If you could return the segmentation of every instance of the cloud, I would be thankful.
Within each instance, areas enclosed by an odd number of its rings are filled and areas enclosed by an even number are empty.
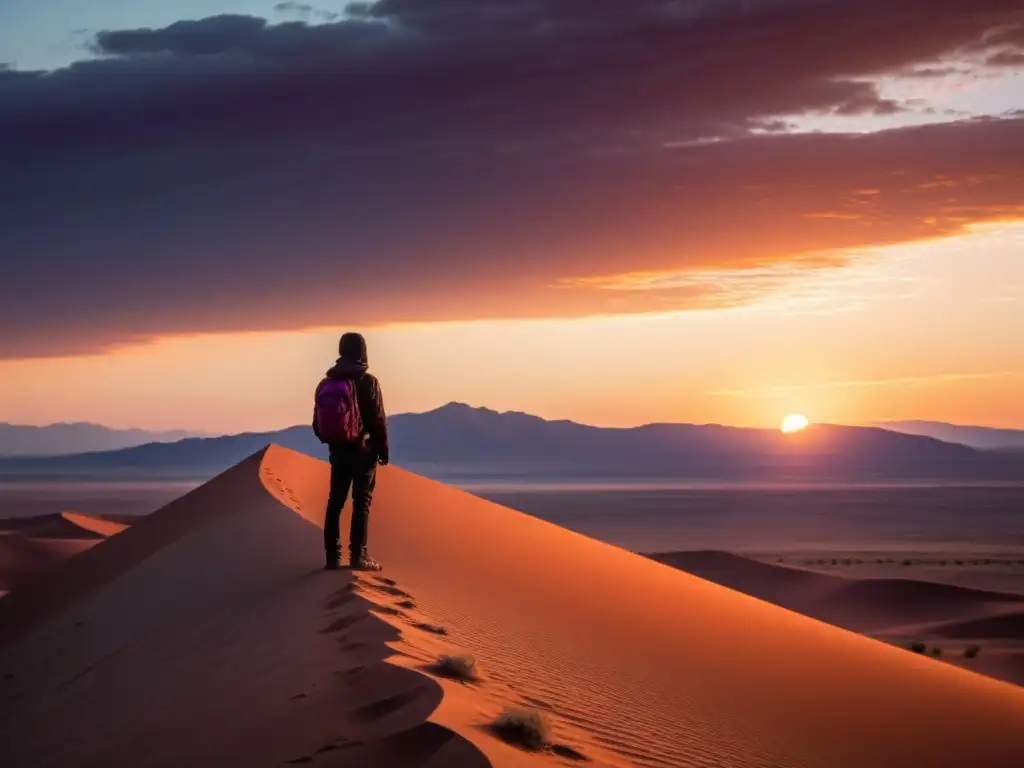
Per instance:
[[[922,376],[873,379],[828,381],[807,385],[785,385],[758,389],[722,390],[708,393],[713,396],[747,399],[766,399],[783,398],[798,393],[816,390],[876,388],[919,388],[950,382],[1024,378],[1024,371],[990,371],[988,372],[948,373]]]
[[[287,13],[296,14],[304,18],[316,18],[321,20],[330,22],[341,18],[341,13],[323,10],[308,4],[290,1],[277,3],[274,7],[274,10],[279,13]]]
[[[98,56],[51,73],[0,71],[0,163],[11,202],[1,208],[0,357],[71,354],[168,333],[494,317],[556,316],[734,304],[773,289],[774,282],[699,278],[699,273],[781,266],[810,270],[839,258],[818,253],[956,233],[974,222],[1024,216],[1023,119],[981,120],[863,135],[785,134],[786,116],[809,113],[887,113],[902,107],[879,96],[870,78],[947,59],[961,49],[1005,51],[1008,25],[1020,22],[1019,4],[1008,0],[855,2],[844,0],[768,0],[741,2],[570,0],[386,0],[348,9],[345,19],[317,25],[225,15],[149,29],[104,31],[92,43]],[[615,284],[617,275],[693,273],[671,285]]]
[[[991,66],[1020,68],[1024,68],[1024,51],[1016,50],[1004,50],[992,55],[985,62]]]

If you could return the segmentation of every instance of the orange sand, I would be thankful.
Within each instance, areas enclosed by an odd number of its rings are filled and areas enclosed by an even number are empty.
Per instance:
[[[898,578],[851,578],[762,562],[728,552],[708,551],[694,551],[649,555],[654,560],[809,616],[853,630],[874,633],[890,632],[903,627],[942,623],[957,623],[1024,611],[1024,595],[971,588],[941,583]],[[1017,635],[1024,639],[1024,626]]]
[[[649,555],[652,559],[811,617],[907,647],[913,642],[924,642],[929,652],[939,647],[942,660],[1004,680],[1024,685],[1024,595],[902,578],[850,578],[764,562],[722,551],[692,551]],[[981,656],[964,657],[965,648],[976,644]]]
[[[331,766],[499,766],[572,764],[573,749],[597,765],[874,768],[965,766],[1018,768],[1024,764],[1024,690],[845,631],[389,466],[381,471],[371,524],[371,541],[388,579],[320,571],[322,510],[327,490],[327,465],[273,446],[124,531],[30,581],[0,601],[0,765],[279,765],[291,762]],[[556,751],[526,752],[501,742],[484,726],[509,703],[547,711]],[[438,654],[465,650],[477,656],[484,679],[475,686],[440,678],[427,670]]]
[[[126,526],[96,517],[69,512],[58,514],[0,520],[0,592],[6,592],[28,579],[95,545],[105,538],[123,530]]]

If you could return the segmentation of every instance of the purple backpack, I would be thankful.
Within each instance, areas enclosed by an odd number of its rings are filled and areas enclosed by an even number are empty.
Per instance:
[[[316,423],[321,439],[327,444],[361,443],[363,439],[363,427],[357,399],[355,379],[341,380],[326,378],[318,386],[315,395]]]

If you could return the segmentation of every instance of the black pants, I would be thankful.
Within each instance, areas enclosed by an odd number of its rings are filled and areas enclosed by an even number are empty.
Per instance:
[[[341,553],[339,525],[341,513],[351,488],[352,496],[352,509],[349,550],[351,555],[361,553],[366,546],[368,519],[376,477],[376,456],[359,446],[332,446],[330,450],[330,491],[326,509],[324,529],[324,544],[328,558],[339,558]]]

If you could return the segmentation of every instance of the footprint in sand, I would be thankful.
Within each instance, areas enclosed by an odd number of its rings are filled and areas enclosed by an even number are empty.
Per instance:
[[[315,751],[313,755],[318,755],[342,749],[349,749],[361,745],[363,741],[352,740],[342,736],[336,738],[332,741],[322,746]]]
[[[410,598],[413,596],[395,586],[379,584],[369,584],[368,586],[375,590],[395,597]]]
[[[342,617],[334,621],[327,627],[320,631],[324,634],[329,634],[343,631],[367,618],[366,614],[360,613]]]
[[[575,749],[566,745],[555,744],[550,746],[550,750],[553,754],[566,759],[582,762],[590,762],[587,756]]]
[[[354,588],[354,584],[347,584],[344,588],[335,593],[329,600],[327,604],[328,609],[333,610],[340,608],[352,601],[355,596]]]
[[[418,629],[434,634],[441,635],[447,635],[448,633],[444,627],[427,623],[428,622],[414,622],[410,625]]]
[[[394,713],[417,700],[417,694],[420,688],[415,688],[408,692],[383,698],[365,705],[355,710],[354,714],[356,718],[365,722],[378,720]]]
[[[358,665],[345,670],[336,670],[332,673],[336,676],[353,676],[362,672],[367,668],[363,665]]]
[[[397,616],[402,619],[407,614],[391,605],[376,605],[371,609],[376,613],[382,613],[387,616]]]
[[[396,581],[386,577],[378,576],[373,578],[373,582],[366,583],[365,585],[379,592],[404,599],[396,603],[397,608],[415,609],[416,605],[411,595],[398,587]],[[409,622],[412,627],[437,635],[447,635],[448,631],[444,627],[426,622]],[[394,608],[379,605],[375,610],[385,614],[403,616],[402,612]]]
[[[397,587],[397,581],[381,576],[376,576],[369,580],[359,579],[358,582],[361,587],[372,589],[376,591],[396,597],[409,598],[413,596]]]

